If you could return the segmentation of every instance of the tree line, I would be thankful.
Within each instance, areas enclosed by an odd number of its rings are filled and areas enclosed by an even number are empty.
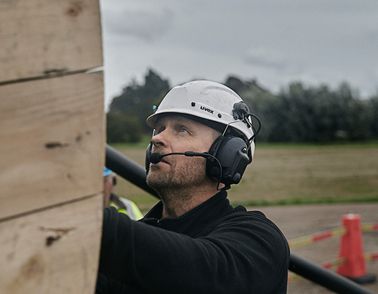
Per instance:
[[[356,141],[378,139],[378,92],[369,98],[361,99],[357,91],[344,81],[337,88],[333,89],[326,85],[312,86],[306,85],[301,82],[293,82],[281,89],[277,95],[260,86],[256,80],[244,80],[234,76],[228,76],[224,83],[240,95],[249,106],[251,111],[259,117],[262,123],[262,127],[258,137],[258,141],[273,142],[317,142]],[[151,135],[151,130],[146,126],[145,118],[153,112],[153,107],[158,104],[171,87],[168,79],[163,78],[155,71],[149,68],[142,83],[133,80],[123,89],[120,95],[112,99],[107,116],[107,139],[108,143],[139,142],[146,135]]]

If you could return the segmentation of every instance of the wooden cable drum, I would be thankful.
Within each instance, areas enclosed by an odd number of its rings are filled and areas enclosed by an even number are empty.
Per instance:
[[[97,272],[102,218],[102,169],[104,165],[105,134],[104,127],[103,72],[94,70],[103,64],[99,5],[98,0],[59,1],[43,0],[26,0],[10,1],[0,1],[0,188],[0,293],[94,293]]]

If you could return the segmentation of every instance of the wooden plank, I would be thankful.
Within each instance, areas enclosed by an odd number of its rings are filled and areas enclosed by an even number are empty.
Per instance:
[[[0,222],[0,245],[1,249],[0,260],[0,293],[48,293],[94,293],[95,282],[98,263],[98,255],[100,243],[100,232],[102,220],[102,193],[93,197],[18,218]]]
[[[0,86],[0,204],[0,220],[15,215],[69,201],[101,192],[103,188],[102,179],[102,168],[104,164],[104,155],[105,141],[104,128],[103,83],[102,73],[94,74],[79,74],[28,82]]]
[[[98,0],[27,0],[9,1],[0,1],[0,82],[42,76],[48,73],[74,71],[91,68],[102,65],[101,30]]]

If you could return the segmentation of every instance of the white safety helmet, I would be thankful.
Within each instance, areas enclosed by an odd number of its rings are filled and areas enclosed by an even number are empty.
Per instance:
[[[211,121],[227,126],[236,130],[243,135],[246,141],[253,137],[254,134],[252,128],[245,122],[240,119],[235,119],[233,113],[234,105],[243,101],[238,94],[226,86],[216,82],[204,80],[197,80],[177,86],[171,89],[163,99],[154,114],[150,115],[145,122],[152,128],[158,116],[162,114],[173,113],[177,113],[184,114]],[[254,143],[252,140],[250,149],[252,157],[254,152]]]

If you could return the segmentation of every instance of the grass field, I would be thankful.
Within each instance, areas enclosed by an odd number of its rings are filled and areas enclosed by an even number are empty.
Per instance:
[[[241,203],[247,205],[273,205],[319,203],[364,202],[378,202],[378,142],[369,143],[325,145],[264,144],[258,144],[253,163],[248,167],[240,184],[232,187],[229,193],[230,198],[233,203]],[[143,209],[149,209],[157,200],[133,185],[119,179],[116,189],[116,193],[133,200]],[[112,146],[140,164],[144,164],[145,144],[125,145]]]

